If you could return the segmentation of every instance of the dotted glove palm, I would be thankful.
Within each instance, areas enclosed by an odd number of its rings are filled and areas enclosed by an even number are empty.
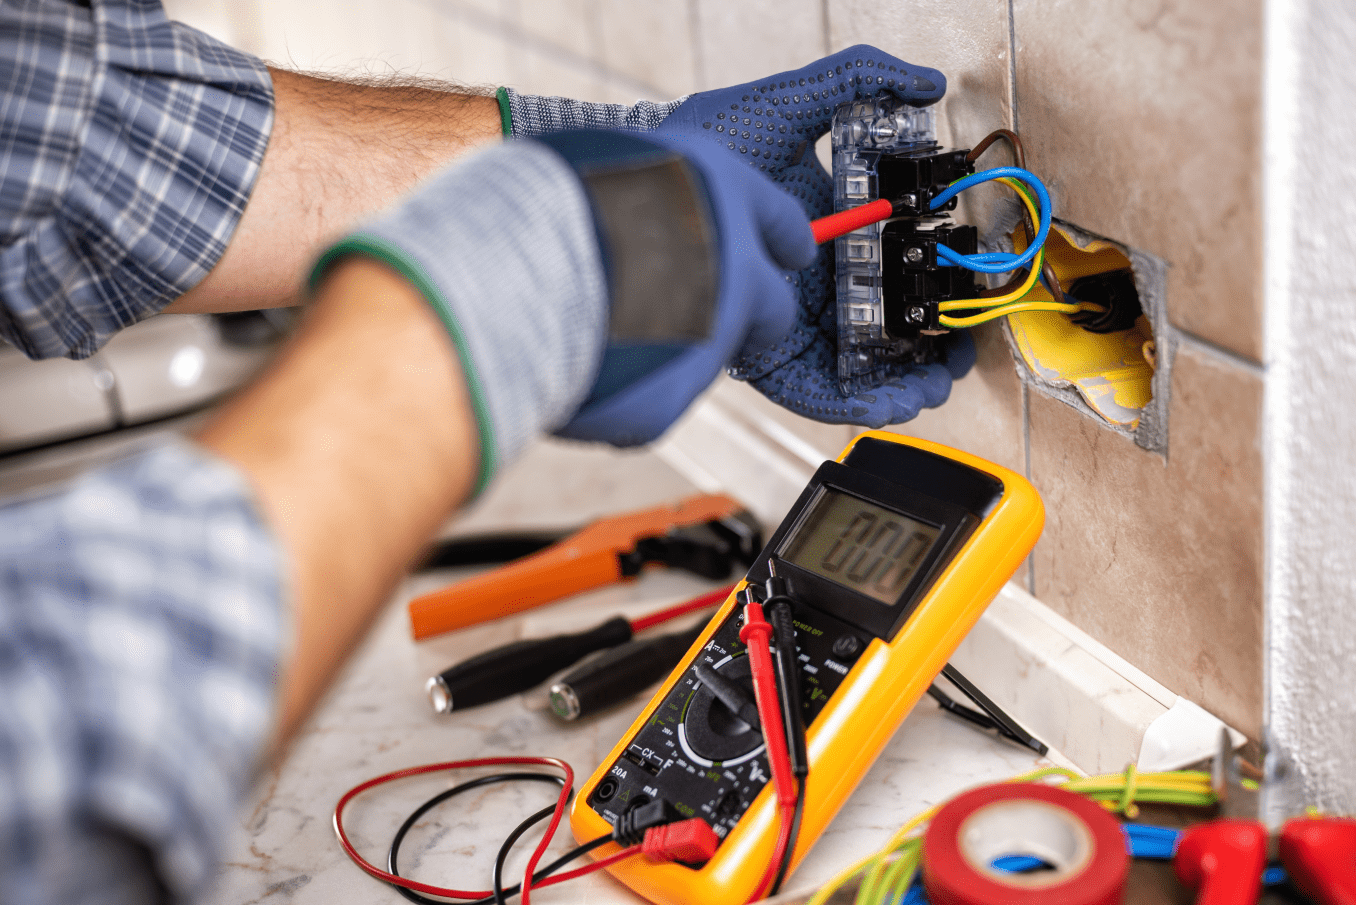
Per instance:
[[[657,134],[703,139],[740,155],[774,180],[799,201],[808,218],[821,217],[833,212],[832,180],[816,156],[813,143],[830,129],[833,107],[842,102],[888,92],[908,102],[925,105],[942,98],[946,78],[936,70],[914,66],[867,45],[857,45],[799,69],[738,86],[696,94],[682,101],[658,126]],[[732,365],[731,375],[749,382],[776,403],[815,420],[880,427],[913,419],[921,408],[941,405],[948,398],[952,381],[967,372],[974,362],[974,347],[966,333],[954,333],[945,364],[909,368],[901,365],[885,387],[846,398],[838,388],[836,355],[837,335],[832,243],[822,246],[813,264],[791,277],[799,303],[795,326],[787,336],[741,355]]]

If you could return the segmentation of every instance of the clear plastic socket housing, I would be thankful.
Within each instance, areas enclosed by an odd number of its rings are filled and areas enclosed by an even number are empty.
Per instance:
[[[891,339],[885,330],[881,266],[881,223],[874,224],[835,239],[838,339],[838,366],[840,386],[845,394],[854,395],[881,385],[879,371],[891,356],[898,353],[903,343]],[[845,103],[835,108],[831,134],[836,212],[878,200],[877,165],[883,153],[926,149],[936,146],[934,109],[913,107],[890,96]]]

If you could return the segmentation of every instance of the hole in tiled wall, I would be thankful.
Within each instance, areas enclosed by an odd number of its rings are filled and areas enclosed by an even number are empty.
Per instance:
[[[1089,311],[1077,317],[1050,311],[1025,311],[1005,318],[1005,329],[1024,381],[1039,392],[1064,402],[1109,428],[1133,439],[1140,447],[1163,454],[1167,449],[1167,406],[1172,350],[1165,309],[1165,265],[1160,259],[1118,242],[1097,235],[1055,218],[1046,247],[1046,256],[1067,302],[1074,299],[1100,306],[1104,312]],[[1007,233],[1003,245],[1022,244],[1022,233]],[[1051,296],[1041,286],[1044,299]]]

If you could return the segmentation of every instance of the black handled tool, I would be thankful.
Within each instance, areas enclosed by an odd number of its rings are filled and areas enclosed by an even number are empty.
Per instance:
[[[472,707],[530,689],[590,653],[628,642],[632,636],[632,624],[623,617],[615,617],[586,632],[516,642],[487,652],[457,664],[428,680],[426,691],[435,710],[440,713]]]
[[[704,621],[691,628],[651,638],[633,640],[591,659],[553,684],[550,691],[551,710],[562,719],[572,721],[609,707],[639,693],[668,674],[678,664],[705,627]]]

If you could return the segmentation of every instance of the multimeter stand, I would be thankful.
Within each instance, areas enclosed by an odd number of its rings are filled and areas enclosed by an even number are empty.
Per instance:
[[[982,712],[965,707],[954,700],[934,683],[927,691],[941,708],[965,720],[982,729],[993,730],[1002,736],[1031,749],[1043,757],[1048,751],[1048,746],[1032,736],[1018,723],[1000,707],[985,695],[953,666],[949,663],[942,669],[942,675],[953,685],[980,708]]]
[[[959,451],[886,432],[870,432],[854,440],[835,463],[825,461],[735,590],[661,688],[575,797],[571,828],[581,842],[605,836],[629,811],[659,800],[685,818],[701,818],[721,841],[705,864],[655,863],[637,856],[609,864],[608,871],[641,895],[663,905],[741,905],[758,891],[777,850],[785,805],[774,792],[767,750],[752,699],[749,649],[741,640],[743,605],[751,597],[790,617],[805,738],[804,794],[792,799],[802,814],[790,862],[793,867],[817,839],[986,607],[1030,552],[1043,524],[1043,508],[1031,484],[1014,472]],[[592,853],[603,858],[618,850],[606,844]]]

